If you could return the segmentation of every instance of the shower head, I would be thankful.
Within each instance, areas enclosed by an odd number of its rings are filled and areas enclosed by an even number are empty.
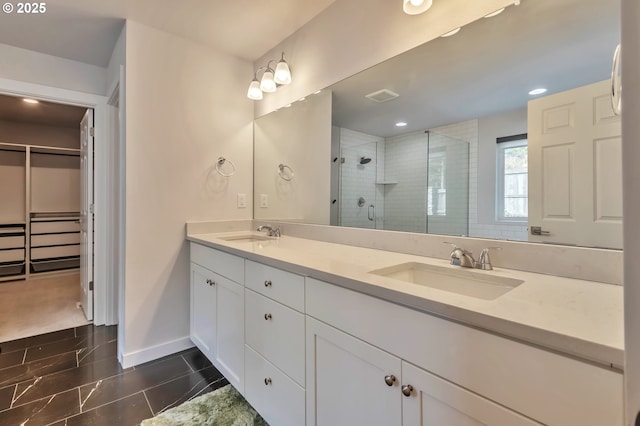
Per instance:
[[[371,158],[365,157],[361,157],[360,160],[359,164],[363,165],[368,163],[371,162]]]

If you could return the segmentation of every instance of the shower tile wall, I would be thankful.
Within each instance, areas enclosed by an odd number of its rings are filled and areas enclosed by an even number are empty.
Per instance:
[[[434,132],[447,135],[453,138],[468,141],[470,145],[469,148],[469,235],[482,238],[490,238],[520,240],[527,240],[527,225],[486,224],[478,223],[478,188],[477,184],[478,170],[478,119],[466,121],[432,129]]]
[[[427,193],[426,189],[427,175],[427,145],[428,139],[425,133],[421,132],[387,138],[385,142],[385,178],[389,181],[397,181],[397,184],[384,185],[384,195],[385,203],[384,207],[385,229],[390,230],[425,233],[427,225]]]
[[[341,156],[345,159],[341,166],[340,211],[340,225],[364,228],[375,228],[382,229],[382,218],[380,214],[384,211],[383,195],[380,188],[381,185],[376,185],[380,163],[383,159],[377,155],[378,145],[383,146],[382,138],[342,128],[340,134]],[[376,213],[376,221],[368,220],[369,207],[372,203],[375,207]],[[364,156],[373,159],[367,164],[361,166],[359,159]],[[358,206],[357,201],[361,196],[366,200],[363,207]]]

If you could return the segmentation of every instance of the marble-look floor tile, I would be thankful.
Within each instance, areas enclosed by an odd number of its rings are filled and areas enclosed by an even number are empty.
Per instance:
[[[83,411],[89,410],[93,408],[124,397],[132,395],[184,375],[188,374],[192,371],[182,357],[172,357],[140,366],[135,369],[122,374],[87,385],[80,387],[81,405]]]
[[[92,348],[84,348],[77,351],[78,363],[80,365],[84,365],[93,363],[100,360],[111,358],[117,358],[117,347],[118,343],[117,340],[111,340],[109,342],[95,346]]]
[[[5,368],[10,367],[21,364],[23,361],[25,353],[25,349],[11,352],[4,354],[0,354],[0,370]]]
[[[66,426],[131,426],[139,425],[142,420],[153,417],[151,411],[144,395],[141,392],[128,397],[66,419],[66,421]],[[65,423],[58,423],[62,425]]]
[[[145,391],[148,400],[154,415],[176,406],[195,397],[209,392],[226,385],[229,383],[215,367],[209,367],[198,371],[194,372],[152,388]]]
[[[34,379],[35,378],[62,371],[71,369],[77,367],[77,360],[75,352],[71,352],[53,357],[29,363],[17,365],[0,370],[0,387],[6,386]]]
[[[34,346],[28,348],[24,362],[28,362],[49,357],[68,352],[78,351],[79,352],[88,352],[97,347],[116,341],[117,337],[117,331],[112,327],[95,327],[95,332],[51,343]]]
[[[83,365],[78,367],[44,376],[40,376],[32,380],[18,384],[14,401],[14,406],[27,403],[34,400],[49,396],[67,389],[78,387],[117,375],[124,372],[116,359],[106,359],[91,364]]]
[[[14,385],[3,388],[0,388],[0,411],[8,410],[11,406],[12,400],[15,390],[15,385]]]
[[[212,366],[212,364],[204,355],[198,348],[193,348],[181,353],[183,357],[192,368],[195,372],[196,371]]]
[[[78,394],[78,389],[74,388],[24,405],[0,412],[0,425],[31,425],[35,426],[42,425],[44,426],[64,418],[69,417],[80,412]]]
[[[67,329],[58,331],[39,335],[15,340],[6,342],[0,343],[0,353],[4,354],[6,353],[25,349],[29,347],[45,344],[76,337],[74,329]]]

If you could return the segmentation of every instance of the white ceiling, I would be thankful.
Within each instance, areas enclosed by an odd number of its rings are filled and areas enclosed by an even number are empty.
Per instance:
[[[23,15],[0,13],[0,43],[100,66],[106,66],[124,23],[124,19],[131,19],[141,23],[212,47],[253,62],[297,30],[336,0],[48,0],[46,13],[37,15]]]
[[[502,14],[490,19],[481,19],[463,28],[458,34],[448,38],[439,38],[360,73],[332,86],[333,96],[333,124],[370,134],[385,137],[427,129],[525,107],[530,97],[528,91],[537,87],[546,87],[549,94],[610,78],[612,56],[620,34],[620,4],[616,0],[523,0],[519,6],[508,7]],[[372,102],[364,96],[381,89],[388,89],[400,94],[399,98],[383,103]],[[407,127],[399,128],[394,125],[398,120],[409,123]]]

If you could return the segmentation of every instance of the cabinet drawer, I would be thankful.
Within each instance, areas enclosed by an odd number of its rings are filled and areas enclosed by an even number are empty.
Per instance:
[[[25,257],[25,253],[24,249],[17,249],[13,250],[0,250],[0,262],[7,262],[24,261]]]
[[[305,391],[288,377],[248,346],[245,346],[245,396],[247,400],[261,415],[270,425],[287,426],[299,426],[305,424]]]
[[[304,313],[304,277],[275,268],[251,261],[246,261],[246,279],[245,286],[255,291],[294,309]]]
[[[305,320],[304,315],[245,288],[245,307],[246,343],[303,387],[305,383]]]
[[[10,236],[6,237],[0,236],[0,249],[19,248],[24,248],[24,236]]]
[[[31,250],[31,260],[63,257],[78,256],[80,255],[80,245],[75,245],[73,246],[61,246],[55,247],[33,248]]]
[[[60,221],[38,222],[31,222],[31,233],[34,234],[50,233],[61,232],[80,232],[80,224],[74,221]]]
[[[191,261],[234,281],[241,284],[244,284],[244,259],[239,257],[194,243],[190,243],[190,257]]]
[[[313,279],[306,278],[306,308],[307,314],[374,345],[450,381],[547,425],[621,425],[623,421],[623,377],[620,373],[465,326],[414,310]]]
[[[80,233],[69,233],[67,234],[58,234],[36,235],[31,235],[31,247],[51,246],[56,245],[77,244],[81,243],[80,242]]]

